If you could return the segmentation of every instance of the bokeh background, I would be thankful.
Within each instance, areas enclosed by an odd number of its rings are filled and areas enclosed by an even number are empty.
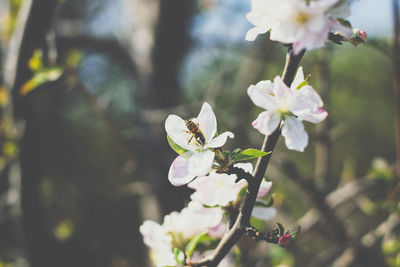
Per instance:
[[[282,72],[286,52],[283,45],[270,41],[265,34],[252,43],[244,41],[245,33],[251,26],[244,17],[250,9],[250,1],[230,0],[0,0],[0,210],[0,267],[120,267],[149,266],[148,256],[138,229],[143,220],[150,219],[160,222],[165,214],[182,208],[192,194],[188,188],[170,186],[167,177],[168,169],[176,155],[168,146],[163,123],[168,114],[177,114],[184,118],[196,117],[204,100],[212,105],[217,116],[219,132],[229,130],[235,133],[235,139],[228,142],[226,149],[260,147],[263,137],[249,125],[260,111],[251,102],[246,93],[247,86],[264,79],[272,79]],[[394,22],[392,0],[361,0],[352,2],[352,15],[349,20],[357,27],[367,31],[369,37],[367,43],[356,48],[349,44],[329,45],[323,49],[307,52],[301,64],[306,72],[311,74],[310,83],[322,96],[330,116],[324,123],[316,127],[311,124],[305,125],[312,140],[304,153],[288,151],[280,139],[265,177],[274,182],[274,206],[279,210],[276,220],[257,225],[260,229],[271,230],[277,221],[293,229],[299,224],[303,231],[294,244],[287,248],[256,242],[243,238],[236,251],[241,251],[238,266],[400,266],[400,209],[396,173],[395,96],[393,92],[396,56],[393,31]]]

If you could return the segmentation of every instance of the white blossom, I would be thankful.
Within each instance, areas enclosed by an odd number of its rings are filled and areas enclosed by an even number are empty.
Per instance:
[[[349,15],[349,5],[348,1],[338,0],[320,0],[316,1],[296,0],[252,0],[252,9],[247,15],[248,20],[256,27],[249,30],[246,36],[246,40],[254,41],[258,35],[270,31],[270,39],[284,43],[293,43],[293,50],[296,55],[303,49],[311,50],[310,49],[322,47],[328,39],[329,32],[340,32],[345,36],[351,35],[351,29],[343,26],[335,19],[339,17],[345,17]]]
[[[176,158],[171,165],[168,176],[171,183],[176,186],[184,185],[192,180],[197,176],[206,175],[212,167],[215,154],[212,150],[212,148],[217,148],[224,145],[228,137],[232,138],[235,136],[230,132],[225,132],[217,136],[217,124],[215,115],[210,105],[206,103],[204,103],[198,116],[189,120],[198,126],[197,135],[194,134],[188,127],[185,120],[176,115],[169,115],[165,123],[165,128],[168,135],[175,143],[187,151]]]
[[[301,121],[305,120],[314,123],[318,123],[325,119],[328,115],[326,111],[322,109],[323,103],[320,97],[310,85],[301,86],[304,80],[304,76],[302,67],[300,67],[290,88],[286,85],[278,75],[273,82],[269,81],[261,81],[255,85],[251,85],[248,89],[248,95],[255,105],[265,109],[266,111],[260,113],[257,118],[252,124],[254,128],[264,135],[268,136],[278,127],[281,120],[285,120],[282,130],[282,134],[285,138],[285,144],[290,149],[303,152],[308,143],[308,136]]]

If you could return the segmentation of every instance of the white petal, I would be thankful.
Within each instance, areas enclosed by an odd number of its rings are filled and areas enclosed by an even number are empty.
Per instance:
[[[169,137],[177,144],[183,148],[187,150],[195,151],[195,150],[199,148],[193,143],[195,142],[188,142],[192,136],[188,131],[184,120],[178,116],[176,115],[169,115],[166,120],[165,125],[165,129]]]
[[[297,90],[297,87],[305,80],[304,77],[303,68],[304,67],[300,66],[297,71],[296,75],[291,85],[291,89],[293,90]]]
[[[169,170],[168,177],[169,181],[175,186],[181,186],[188,183],[189,182],[194,179],[196,175],[193,174],[189,172],[189,160],[186,158],[191,155],[192,155],[192,152],[187,152],[180,155],[173,161]]]
[[[248,94],[253,103],[257,106],[263,108],[267,110],[272,109],[276,109],[277,105],[276,101],[272,95],[273,91],[273,86],[272,82],[268,80],[269,81],[261,81],[255,85],[250,85],[250,86],[247,91]]]
[[[266,196],[269,192],[272,186],[272,182],[263,180],[260,186],[258,193],[257,198],[261,198]]]
[[[245,40],[250,41],[254,41],[259,34],[262,34],[268,31],[270,29],[266,28],[259,27],[256,27],[249,29],[246,35]]]
[[[210,141],[205,147],[206,148],[215,148],[222,147],[226,142],[228,137],[230,138],[234,138],[234,134],[231,132],[227,131],[219,135],[215,138]]]
[[[308,136],[301,121],[296,118],[291,116],[286,116],[284,124],[282,130],[282,134],[285,138],[285,143],[288,149],[294,150],[298,151],[303,152],[308,143]]]
[[[280,115],[278,112],[274,111],[265,111],[260,113],[255,121],[253,121],[252,126],[256,129],[261,133],[267,136],[269,136],[279,125],[280,119]]]
[[[319,107],[316,111],[312,112],[304,113],[298,116],[298,119],[308,121],[314,123],[318,123],[325,119],[328,115],[328,114],[324,109],[320,108]]]
[[[211,170],[215,154],[215,153],[209,150],[206,150],[206,151],[198,153],[194,153],[189,159],[188,166],[189,164],[189,172],[191,175],[198,176],[202,176],[207,174]]]
[[[253,172],[253,164],[249,162],[245,163],[238,163],[234,164],[234,167],[237,167],[242,169],[246,172],[250,173],[251,175]]]
[[[216,117],[211,107],[208,103],[204,103],[199,114],[197,118],[199,125],[200,130],[201,130],[204,135],[207,144],[215,135],[217,130],[217,124]]]
[[[274,92],[276,99],[277,102],[280,103],[286,103],[287,99],[292,95],[292,93],[290,89],[283,81],[280,76],[276,76],[274,80]]]
[[[276,209],[272,207],[254,207],[253,209],[252,216],[253,216],[260,219],[267,220],[273,219],[276,215]]]

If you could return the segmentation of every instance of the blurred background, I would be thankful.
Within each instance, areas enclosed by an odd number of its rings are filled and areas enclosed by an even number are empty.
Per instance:
[[[251,43],[243,40],[246,32],[251,26],[244,17],[250,9],[250,1],[229,0],[0,0],[0,219],[0,267],[118,267],[149,266],[148,256],[138,229],[145,218],[161,222],[165,214],[182,208],[192,194],[188,188],[170,186],[167,177],[168,169],[176,155],[168,146],[163,122],[169,113],[186,118],[196,117],[204,100],[211,104],[217,116],[219,131],[233,131],[236,138],[228,142],[226,149],[260,147],[263,137],[249,125],[261,111],[251,103],[246,92],[248,86],[264,79],[272,79],[283,71],[286,50],[282,45],[271,41],[264,34]],[[278,210],[278,217],[272,222],[254,222],[260,229],[272,230],[276,220],[293,229],[299,224],[303,230],[296,243],[285,249],[243,238],[239,245],[241,257],[238,266],[400,266],[400,210],[398,180],[396,173],[395,103],[400,101],[393,89],[399,90],[399,51],[394,32],[396,0],[361,0],[352,2],[351,23],[356,27],[366,30],[369,36],[367,43],[356,48],[348,44],[330,45],[323,49],[307,52],[301,64],[311,76],[309,82],[321,94],[330,115],[326,121],[316,127],[310,123],[306,125],[311,141],[304,154],[286,150],[281,137],[265,177],[274,182],[274,205]]]

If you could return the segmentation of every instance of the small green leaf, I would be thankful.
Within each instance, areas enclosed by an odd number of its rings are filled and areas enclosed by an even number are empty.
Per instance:
[[[177,144],[167,135],[168,142],[170,146],[176,153],[180,155],[188,151]]]
[[[237,155],[241,153],[243,151],[239,148],[237,148],[231,152],[230,157],[230,158],[234,159]]]
[[[204,236],[205,237],[207,235],[208,231],[205,231],[198,234],[192,239],[190,241],[187,245],[185,249],[185,250],[187,257],[191,257],[191,256],[199,242],[201,242]]]
[[[296,230],[290,233],[291,234],[291,238],[294,239],[295,239],[300,232],[301,231],[301,227],[299,225]]]
[[[307,85],[308,85],[310,84],[306,81],[303,81],[303,82],[299,84],[296,88],[298,90]]]
[[[351,23],[347,20],[342,18],[337,18],[337,20],[342,26],[347,27],[351,29],[352,27]]]
[[[247,149],[243,151],[234,158],[233,159],[235,162],[240,161],[248,160],[265,156],[271,153],[272,152],[265,152],[255,149]]]
[[[284,228],[282,224],[278,223],[276,223],[279,231],[279,236],[283,235],[284,233]]]
[[[176,262],[182,265],[186,264],[185,263],[185,255],[183,251],[181,249],[177,248],[173,248],[173,251]]]

